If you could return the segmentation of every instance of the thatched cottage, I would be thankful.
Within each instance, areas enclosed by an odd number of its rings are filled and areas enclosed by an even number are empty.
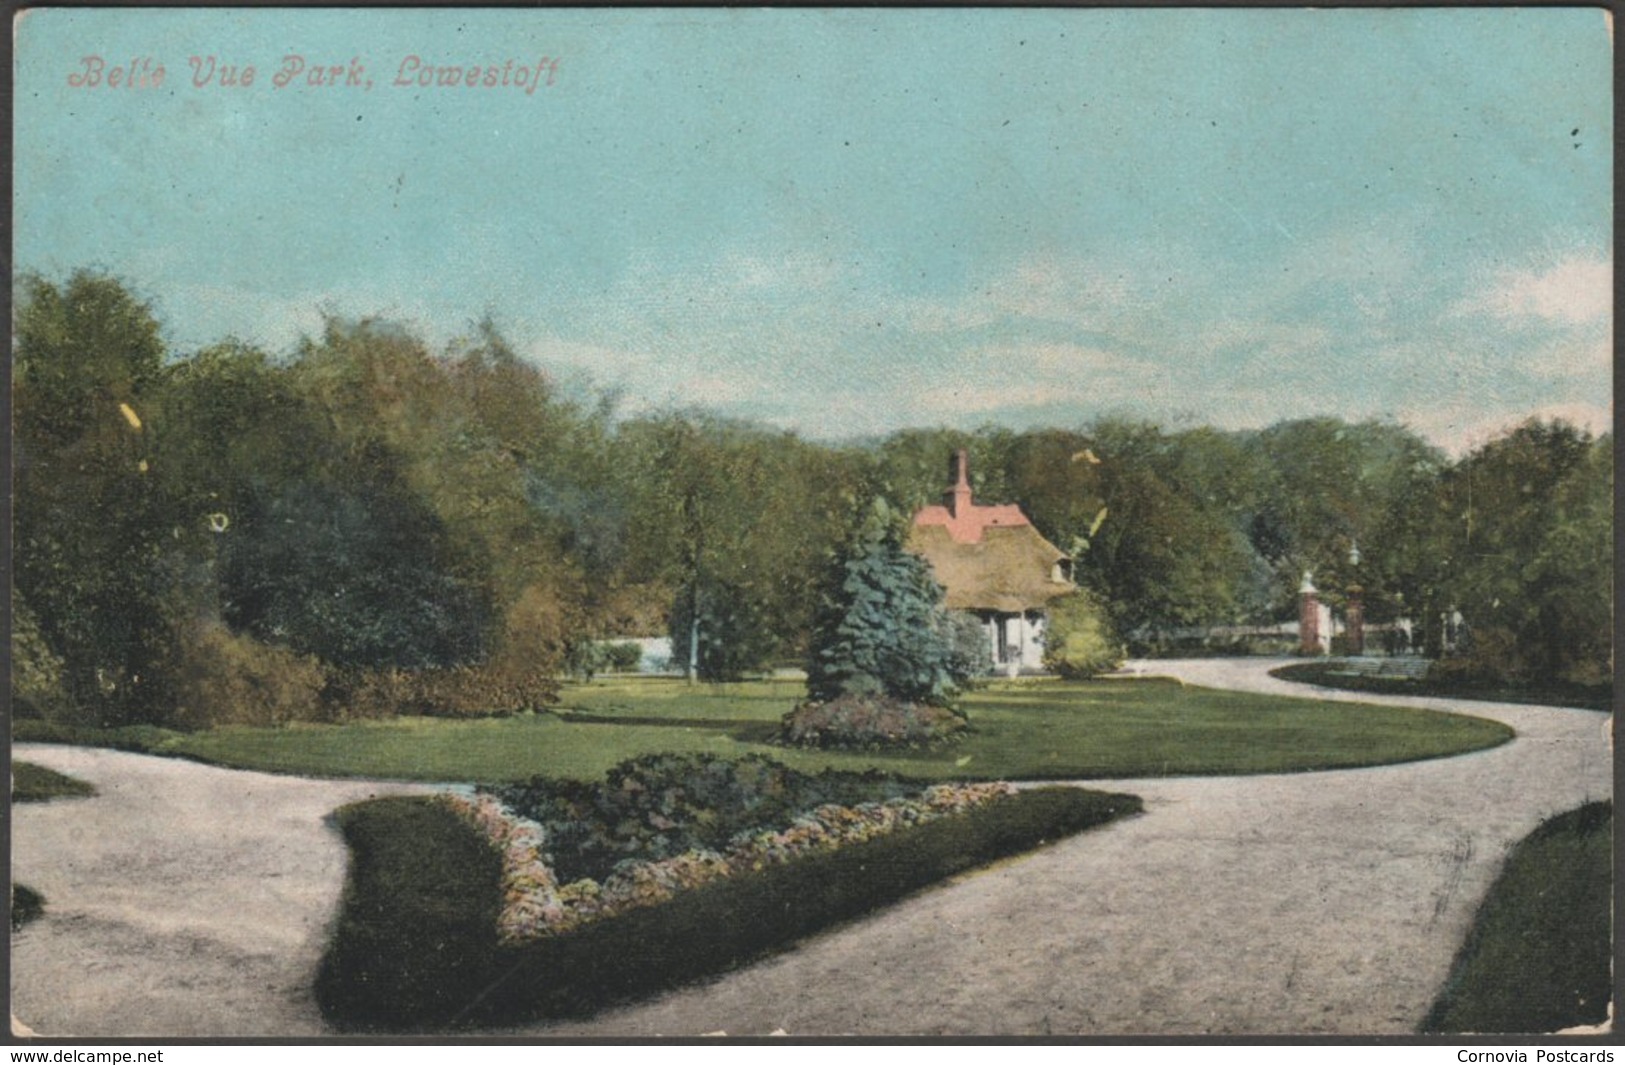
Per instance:
[[[951,459],[949,486],[940,505],[925,506],[915,514],[908,538],[908,549],[926,559],[946,591],[947,608],[973,614],[983,623],[996,667],[1010,673],[1041,668],[1046,610],[1051,600],[1074,590],[1070,558],[1039,534],[1018,505],[977,505],[969,481],[967,452],[961,448]]]

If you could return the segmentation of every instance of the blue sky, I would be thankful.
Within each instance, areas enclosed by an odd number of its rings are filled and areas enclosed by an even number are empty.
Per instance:
[[[446,344],[489,311],[520,348],[566,380],[621,389],[625,410],[695,404],[829,438],[915,425],[1077,425],[1105,413],[1241,428],[1309,414],[1394,418],[1455,449],[1532,414],[1562,415],[1600,430],[1612,424],[1612,39],[1598,9],[902,11],[45,10],[25,15],[16,31],[15,264],[57,278],[86,265],[112,270],[153,302],[180,353],[231,335],[283,352],[331,313],[393,317]],[[433,66],[521,69],[557,59],[550,86],[394,85],[408,56]],[[144,56],[166,68],[159,88],[69,85],[92,54],[114,67]],[[257,70],[250,87],[194,86],[190,56]],[[363,85],[308,85],[310,66],[361,64]],[[272,80],[290,54],[304,57],[306,72],[281,89]]]

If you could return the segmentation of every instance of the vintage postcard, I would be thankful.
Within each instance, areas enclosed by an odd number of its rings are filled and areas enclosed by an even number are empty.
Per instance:
[[[13,1038],[696,1037],[1420,1038],[1425,1032],[1600,1033],[1612,1025],[1613,21],[1603,9],[145,9],[36,6],[14,18],[10,1006]]]

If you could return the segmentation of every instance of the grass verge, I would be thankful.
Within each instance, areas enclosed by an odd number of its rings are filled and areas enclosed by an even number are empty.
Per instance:
[[[1280,679],[1301,682],[1334,689],[1376,694],[1409,695],[1503,703],[1540,705],[1608,712],[1612,710],[1613,694],[1611,686],[1586,686],[1576,685],[1523,688],[1490,687],[1429,679],[1410,680],[1398,677],[1352,676],[1337,675],[1333,666],[1319,662],[1306,662],[1282,667],[1271,671],[1271,675]]]
[[[193,733],[125,729],[109,734],[109,743],[241,768],[319,776],[506,783],[542,776],[592,781],[620,762],[649,753],[711,754],[728,758],[764,753],[802,771],[878,769],[921,780],[1073,779],[1271,773],[1379,765],[1445,756],[1495,746],[1512,738],[1512,730],[1497,722],[1456,714],[1210,690],[1162,680],[1024,681],[995,684],[963,698],[971,733],[949,747],[891,752],[847,752],[786,749],[772,744],[780,718],[805,691],[801,682],[787,681],[691,686],[679,680],[614,680],[566,686],[559,712],[480,720],[425,718],[272,728],[228,726]],[[95,744],[93,732],[39,732],[18,721],[15,738]]]
[[[1595,802],[1548,820],[1515,847],[1481,907],[1441,995],[1422,1026],[1424,1032],[1547,1033],[1568,1027],[1599,1024],[1605,1017],[1611,993],[1612,802]]]
[[[451,811],[427,798],[383,799],[346,807],[337,816],[353,853],[338,924],[318,979],[317,998],[330,1022],[348,1030],[420,1030],[516,1023],[537,1018],[588,1014],[606,1005],[737,966],[830,924],[864,914],[943,878],[1140,810],[1137,797],[1063,788],[1034,789],[969,813],[684,892],[660,904],[519,947],[501,947],[495,938],[495,917],[500,904],[500,863],[491,848]]]
[[[57,798],[90,796],[96,793],[94,787],[85,782],[36,764],[23,761],[15,761],[12,765],[12,802],[42,802]]]
[[[44,899],[39,893],[24,885],[14,883],[11,890],[10,923],[11,930],[15,932],[26,923],[43,915],[44,909]]]

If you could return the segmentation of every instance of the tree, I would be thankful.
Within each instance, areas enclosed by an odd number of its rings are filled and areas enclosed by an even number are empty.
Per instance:
[[[674,649],[681,648],[684,637],[692,637],[695,642],[689,649],[696,679],[708,682],[736,681],[761,670],[773,652],[775,643],[768,620],[754,596],[724,580],[712,578],[700,583],[692,583],[677,598],[673,609],[671,631],[674,635]]]
[[[1392,564],[1407,548],[1390,518],[1416,492],[1430,489],[1445,461],[1441,453],[1404,427],[1379,420],[1352,424],[1336,418],[1323,417],[1282,422],[1247,437],[1245,449],[1261,479],[1246,523],[1252,545],[1274,572],[1269,597],[1276,617],[1292,613],[1304,570],[1313,571],[1316,584],[1335,601],[1351,584],[1363,585],[1369,618],[1376,621],[1393,611]],[[1351,549],[1358,544],[1363,560],[1356,569],[1349,561]]]
[[[808,692],[814,701],[830,701],[846,695],[865,697],[879,696],[907,702],[947,706],[956,688],[951,668],[953,653],[951,634],[942,604],[943,593],[924,560],[903,550],[900,517],[882,501],[874,501],[832,567],[814,631],[808,670]]]
[[[1176,445],[1155,426],[1103,422],[1092,430],[1093,452],[1099,459],[1100,494],[1107,513],[1075,567],[1079,583],[1095,591],[1108,610],[1116,630],[1131,638],[1150,642],[1163,627],[1199,625],[1234,620],[1247,608],[1243,590],[1251,572],[1251,557],[1237,527],[1220,506],[1177,482],[1167,470]]]
[[[165,354],[155,317],[120,282],[100,274],[80,271],[61,287],[37,277],[25,278],[14,319],[15,539],[15,586],[33,609],[44,644],[62,661],[62,680],[70,698],[108,724],[157,719],[164,702],[157,665],[166,654],[170,611],[165,555],[174,518],[153,476],[152,435],[162,432],[162,417],[153,404]]]
[[[461,579],[445,559],[450,548],[436,518],[409,496],[360,482],[342,487],[312,482],[298,484],[246,514],[224,535],[220,561],[224,619],[232,628],[342,667],[419,669],[477,661],[481,656],[491,608],[482,585]]]
[[[1609,677],[1612,636],[1612,437],[1597,439],[1567,423],[1534,420],[1474,451],[1440,475],[1428,493],[1416,493],[1394,519],[1407,535],[1409,546],[1399,565],[1395,583],[1428,626],[1430,650],[1438,651],[1437,617],[1443,612],[1459,607],[1474,635],[1474,652],[1465,666],[1487,681],[1521,684],[1560,682],[1602,683]]]

